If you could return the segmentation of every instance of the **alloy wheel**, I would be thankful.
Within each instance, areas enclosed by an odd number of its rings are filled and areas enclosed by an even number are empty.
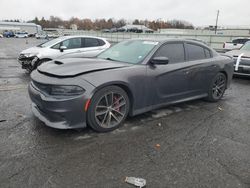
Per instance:
[[[127,108],[126,110],[127,106],[126,101],[123,95],[119,93],[115,92],[108,92],[101,96],[95,108],[95,117],[96,121],[100,127],[105,128],[111,128],[116,126],[120,124],[126,114]]]
[[[220,99],[223,95],[226,88],[226,79],[225,75],[221,74],[219,74],[216,78],[213,84],[212,90],[212,94],[214,99]]]

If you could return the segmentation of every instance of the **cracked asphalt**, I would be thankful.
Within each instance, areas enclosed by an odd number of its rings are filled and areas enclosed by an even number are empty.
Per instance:
[[[19,52],[28,47],[42,42],[41,40],[31,39],[0,39],[0,187],[89,187],[105,187],[110,188],[125,187],[134,187],[124,182],[125,176],[141,177],[147,180],[147,187],[159,188],[177,187],[194,188],[199,187],[244,188],[250,187],[250,79],[244,78],[234,78],[231,87],[227,90],[223,99],[217,103],[209,103],[202,100],[198,100],[168,107],[130,118],[125,123],[121,128],[112,132],[103,134],[97,133],[88,128],[80,131],[72,130],[58,130],[47,127],[32,115],[27,89],[30,78],[20,67],[16,59]]]

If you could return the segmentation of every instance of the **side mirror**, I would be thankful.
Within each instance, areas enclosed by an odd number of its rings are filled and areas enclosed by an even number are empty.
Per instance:
[[[59,50],[60,48],[60,52],[62,52],[68,48],[65,46],[60,46]]]
[[[154,64],[164,65],[169,63],[169,59],[166,57],[155,57],[150,61],[153,65]]]

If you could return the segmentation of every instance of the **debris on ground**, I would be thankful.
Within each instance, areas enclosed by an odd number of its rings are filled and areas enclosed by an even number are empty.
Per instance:
[[[0,124],[2,122],[6,122],[8,120],[0,120]]]
[[[222,107],[218,107],[219,110],[222,111],[223,111],[223,108]]]
[[[25,118],[26,116],[22,114],[18,113],[16,113],[17,117],[20,118]]]
[[[136,186],[141,188],[145,186],[146,186],[146,180],[142,178],[130,177],[126,177],[125,180],[125,182]]]
[[[160,148],[160,144],[156,144],[155,146],[158,150]]]
[[[160,127],[163,125],[160,123],[156,124]]]

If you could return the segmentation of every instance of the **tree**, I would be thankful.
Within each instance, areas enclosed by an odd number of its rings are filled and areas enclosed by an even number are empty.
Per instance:
[[[140,23],[138,19],[135,19],[132,24],[135,25],[139,25]]]

